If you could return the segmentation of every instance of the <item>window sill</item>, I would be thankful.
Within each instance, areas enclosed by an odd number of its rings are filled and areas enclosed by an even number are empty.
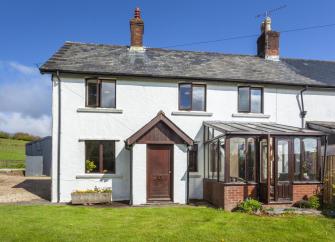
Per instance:
[[[267,118],[267,119],[271,117],[270,115],[267,115],[259,113],[236,113],[231,115],[233,116],[231,117],[239,117],[254,118]]]
[[[109,174],[93,173],[85,173],[87,174],[82,174],[76,175],[76,179],[97,179],[114,178],[121,178],[122,180],[123,176],[122,175],[114,174]]]
[[[294,186],[295,185],[299,185],[300,183],[300,185],[309,184],[322,184],[322,182],[320,181],[293,181]]]
[[[77,112],[96,113],[117,113],[122,114],[123,112],[123,110],[122,109],[110,108],[94,108],[87,107],[83,108],[79,108],[78,107]]]
[[[207,117],[213,116],[213,113],[202,111],[174,111],[170,114],[172,115],[179,116],[209,116]]]

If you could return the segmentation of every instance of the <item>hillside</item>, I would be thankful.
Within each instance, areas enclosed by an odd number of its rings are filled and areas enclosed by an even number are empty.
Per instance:
[[[1,160],[10,161],[14,160],[19,161],[24,161],[25,159],[25,143],[26,145],[27,141],[16,140],[10,139],[6,139],[0,138],[0,162]]]

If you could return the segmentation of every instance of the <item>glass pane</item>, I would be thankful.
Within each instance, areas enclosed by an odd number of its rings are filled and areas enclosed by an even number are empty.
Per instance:
[[[205,86],[203,85],[193,85],[192,102],[192,110],[197,111],[205,111]]]
[[[261,89],[257,88],[252,88],[251,91],[251,112],[254,113],[261,113],[262,111],[262,93]]]
[[[208,170],[209,164],[209,156],[208,158],[209,152],[209,146],[208,144],[204,144],[204,148],[205,156],[204,154],[205,160],[205,178],[209,178],[209,168]]]
[[[300,180],[301,162],[300,163],[301,151],[301,146],[300,148],[301,140],[299,138],[295,138],[294,141],[294,179],[296,180]]]
[[[256,175],[255,176],[256,170],[255,172],[256,157],[256,153],[255,140],[252,138],[248,138],[247,145],[248,145],[247,158],[247,167],[248,165],[247,173],[247,177],[248,181],[255,181]]]
[[[102,141],[103,147],[103,172],[106,173],[114,173],[115,171],[115,142],[113,141]]]
[[[197,162],[198,162],[197,158],[198,150],[198,144],[194,144],[191,150],[189,150],[189,171],[192,172],[197,172]]]
[[[278,176],[278,180],[281,181],[287,181],[289,180],[288,173],[288,141],[286,140],[278,140],[278,145],[277,149],[278,161],[277,166]]]
[[[218,149],[217,142],[214,142],[209,144],[210,148],[210,178],[215,179],[217,179],[217,174],[218,168],[217,170],[218,158]]]
[[[233,182],[243,182],[246,180],[245,173],[245,139],[241,138],[231,138],[230,141],[230,181]]]
[[[191,84],[180,84],[179,89],[179,109],[184,110],[186,109],[187,110],[191,109],[191,96],[192,88]]]
[[[102,81],[101,86],[101,107],[106,108],[115,108],[115,82],[107,81]]]
[[[88,80],[87,83],[87,106],[98,106],[97,99],[97,90],[98,92],[97,84],[97,80]]]
[[[99,142],[97,141],[87,141],[85,142],[86,154],[86,158],[85,165],[87,160],[92,161],[96,167],[93,169],[91,170],[87,170],[86,168],[88,167],[85,167],[85,170],[87,172],[99,172]]]
[[[220,181],[224,181],[225,162],[225,141],[223,138],[219,140],[220,144],[220,153],[219,170],[219,179]]]
[[[317,162],[318,158],[317,145],[317,139],[313,138],[305,138],[307,139],[303,139],[304,153],[304,159],[302,164],[303,180],[316,180],[318,179],[317,172]]]
[[[241,112],[249,112],[249,87],[240,87],[238,90],[238,100],[239,98],[238,105],[238,111]]]
[[[260,142],[260,146],[261,152],[260,151],[261,157],[261,180],[262,182],[266,182],[267,178],[267,148],[268,150],[267,144],[267,140],[263,140]]]

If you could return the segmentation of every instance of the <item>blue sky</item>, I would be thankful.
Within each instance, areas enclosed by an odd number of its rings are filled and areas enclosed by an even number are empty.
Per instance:
[[[198,1],[178,1],[174,0],[164,1],[91,1],[62,1],[34,1],[2,0],[0,5],[1,9],[0,22],[1,35],[0,56],[0,130],[15,132],[20,130],[42,135],[49,135],[50,125],[51,85],[48,76],[41,76],[36,69],[36,65],[43,63],[67,40],[82,42],[129,45],[129,20],[132,16],[134,8],[138,5],[142,10],[142,16],[145,22],[144,45],[150,47],[164,47],[192,42],[212,40],[229,37],[259,33],[261,20],[254,17],[259,13],[286,4],[286,8],[272,15],[273,29],[279,31],[298,28],[335,23],[334,13],[335,7],[335,0],[321,0],[317,1],[307,0],[284,1],[272,0]],[[335,27],[287,33],[281,35],[280,46],[281,56],[299,58],[335,60]],[[206,44],[176,47],[174,49],[181,49],[242,54],[256,54],[256,37],[243,39],[226,41]]]

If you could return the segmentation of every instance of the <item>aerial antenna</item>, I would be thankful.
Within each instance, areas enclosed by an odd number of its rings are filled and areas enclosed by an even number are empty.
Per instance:
[[[256,14],[256,18],[264,17],[265,18],[270,17],[272,13],[276,12],[283,9],[287,7],[287,5],[283,5],[279,7],[273,9],[267,10],[264,12],[257,15]]]

